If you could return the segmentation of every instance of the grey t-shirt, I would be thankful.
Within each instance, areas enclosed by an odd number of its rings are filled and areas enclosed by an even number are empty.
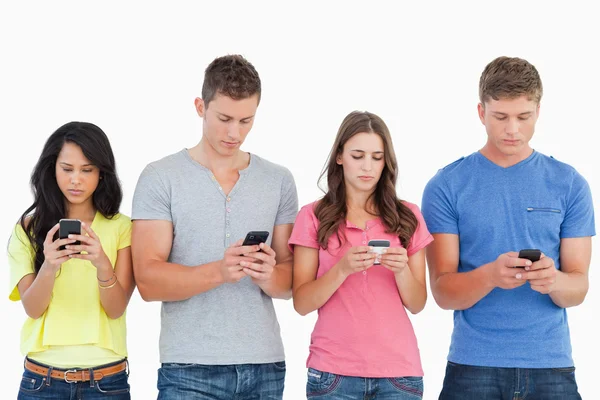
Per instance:
[[[249,166],[240,172],[239,180],[228,195],[223,192],[211,171],[191,158],[188,151],[184,150],[149,164],[143,171],[138,181],[133,200],[132,219],[167,220],[173,222],[173,242],[168,261],[188,266],[196,266],[222,259],[226,248],[245,236],[249,230],[262,230],[270,232],[268,241],[270,245],[274,226],[293,223],[297,214],[298,202],[294,179],[289,170],[251,154]],[[189,363],[213,365],[278,362],[284,360],[284,351],[277,319],[272,300],[248,276],[237,283],[223,285],[183,301],[163,302],[161,313],[160,362]]]

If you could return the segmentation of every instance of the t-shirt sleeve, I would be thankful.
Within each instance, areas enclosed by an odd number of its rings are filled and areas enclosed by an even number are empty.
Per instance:
[[[422,201],[422,213],[428,229],[432,234],[439,233],[459,234],[458,225],[458,219],[448,186],[441,171],[439,171],[427,184],[424,191]]]
[[[428,245],[434,240],[428,229],[422,214],[417,206],[413,204],[407,204],[417,219],[418,223],[417,227],[411,238],[409,245],[407,249],[407,254],[409,257],[416,253],[420,250],[424,248]]]
[[[14,229],[10,239],[8,248],[9,276],[9,299],[13,301],[20,301],[20,295],[17,286],[21,279],[25,276],[34,273],[34,260],[35,254],[30,242],[24,230],[18,223]]]
[[[119,240],[117,250],[120,250],[127,247],[131,247],[131,242],[132,224],[131,219],[121,214],[119,217]]]
[[[561,226],[560,238],[571,238],[593,236],[595,235],[595,217],[591,192],[588,183],[579,173],[575,172],[569,195],[567,201],[565,216]]]
[[[298,199],[296,185],[293,176],[290,171],[286,169],[282,182],[281,195],[281,199],[275,221],[275,225],[289,224],[294,223],[298,209]]]
[[[170,193],[164,183],[155,167],[150,164],[142,171],[137,183],[133,198],[132,211],[132,219],[153,220],[163,220],[172,221],[171,208]]]
[[[294,246],[297,245],[318,249],[320,247],[317,238],[317,232],[318,226],[316,217],[313,210],[313,204],[310,204],[303,207],[299,212],[296,219],[292,233],[288,241],[288,245],[291,251],[294,252]]]

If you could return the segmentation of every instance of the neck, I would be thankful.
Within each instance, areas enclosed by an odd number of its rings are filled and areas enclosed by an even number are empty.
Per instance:
[[[346,184],[347,191],[346,196],[347,197],[346,201],[348,212],[367,212],[371,214],[375,215],[374,204],[373,206],[372,196],[370,200],[369,198],[373,192],[369,192],[357,191]]]
[[[91,197],[89,200],[81,204],[73,204],[67,202],[66,207],[66,217],[70,219],[77,219],[88,222],[93,221],[96,211],[93,205]]]
[[[481,154],[493,163],[501,167],[506,168],[513,166],[526,159],[533,153],[533,149],[531,147],[527,146],[521,151],[519,153],[513,154],[508,155],[501,152],[495,147],[487,143],[480,151]]]
[[[203,137],[199,143],[188,151],[192,158],[199,163],[212,171],[237,170],[243,169],[248,166],[250,158],[249,154],[238,149],[236,152],[229,156],[224,156],[218,153],[210,144],[207,140]]]

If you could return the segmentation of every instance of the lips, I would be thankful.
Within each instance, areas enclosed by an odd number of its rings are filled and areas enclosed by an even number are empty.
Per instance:
[[[240,143],[236,142],[229,142],[223,141],[222,143],[227,147],[235,147]]]
[[[70,189],[69,188],[68,192],[73,195],[77,196],[82,194],[83,192],[82,190]]]
[[[370,176],[359,176],[359,179],[366,181],[372,180],[374,178]]]

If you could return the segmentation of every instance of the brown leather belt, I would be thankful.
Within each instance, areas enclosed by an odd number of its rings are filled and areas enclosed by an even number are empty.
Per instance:
[[[79,368],[77,369],[61,370],[53,368],[50,374],[51,378],[59,379],[69,383],[90,381],[90,369],[83,369]],[[96,369],[92,368],[93,372],[93,377],[95,381],[99,381],[104,377],[114,375],[127,369],[127,361],[125,360],[118,364],[107,367]],[[48,372],[50,368],[39,365],[26,358],[24,365],[27,370],[42,376],[48,376]]]

